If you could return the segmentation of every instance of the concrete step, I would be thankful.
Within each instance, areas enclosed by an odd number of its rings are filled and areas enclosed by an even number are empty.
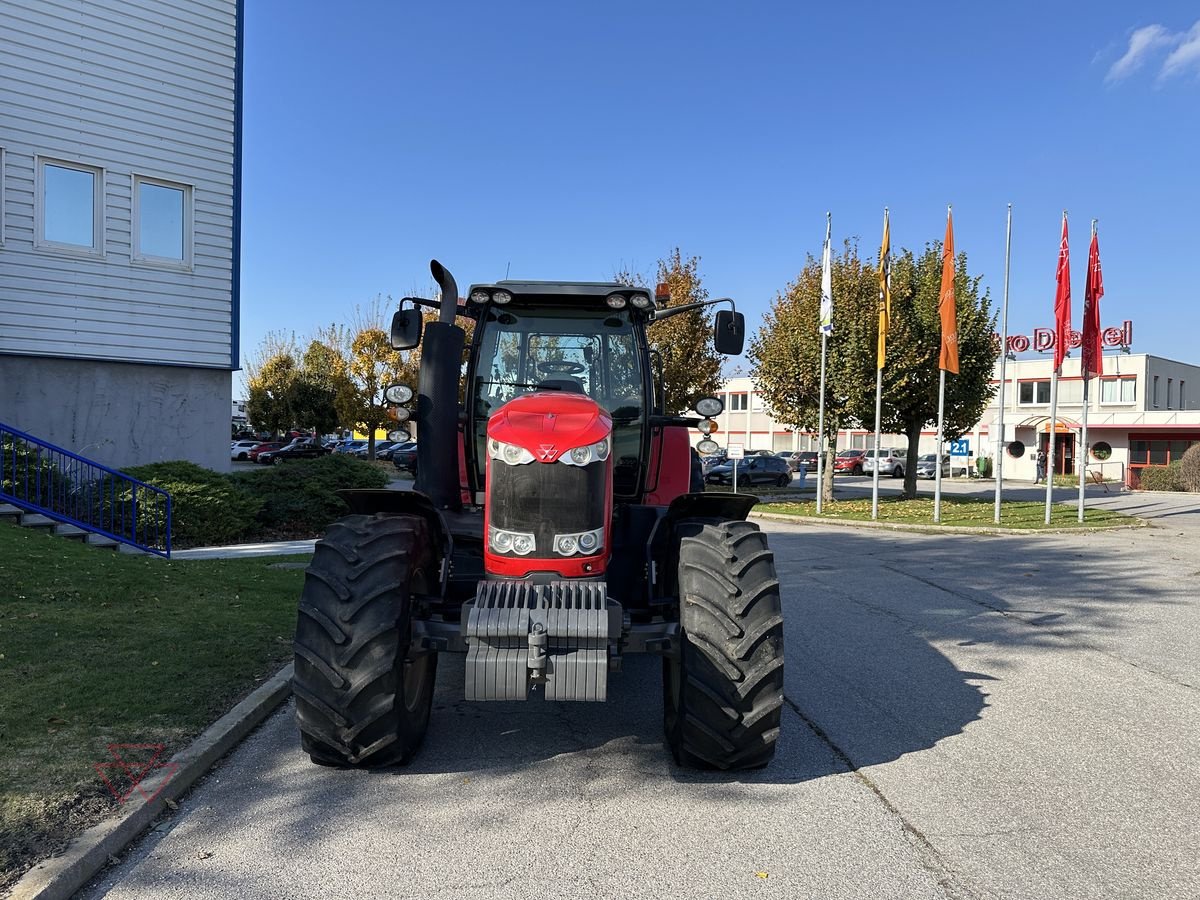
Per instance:
[[[40,514],[25,512],[20,519],[20,523],[22,527],[42,528],[52,528],[58,524],[57,520],[51,518]]]
[[[120,546],[120,542],[99,534],[88,533],[85,538],[85,543],[89,546],[105,549],[116,549]]]
[[[11,504],[5,503],[0,503],[0,518],[19,518],[24,512],[21,508]]]
[[[54,527],[53,532],[55,535],[78,541],[83,541],[87,538],[88,534],[86,530],[70,524],[60,523]]]

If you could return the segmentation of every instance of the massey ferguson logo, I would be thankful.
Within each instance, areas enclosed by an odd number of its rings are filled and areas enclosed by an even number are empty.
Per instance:
[[[544,444],[540,446],[540,459],[543,461],[547,461],[551,460],[555,452],[555,446]]]

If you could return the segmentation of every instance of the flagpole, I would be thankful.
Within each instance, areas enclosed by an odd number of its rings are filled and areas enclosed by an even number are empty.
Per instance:
[[[819,516],[823,510],[823,491],[825,444],[824,422],[826,387],[827,331],[825,325],[823,311],[820,324],[821,336],[820,384],[818,437],[817,487],[816,511]],[[825,268],[828,263],[828,259],[831,235],[831,213],[827,211],[827,231],[822,262],[823,269],[822,278],[822,305],[824,305],[825,277]]]
[[[1079,477],[1078,496],[1078,523],[1083,524],[1085,516],[1085,496],[1088,450],[1088,425],[1090,372],[1087,367],[1088,363],[1095,365],[1096,361],[1089,358],[1087,353],[1081,349],[1081,374],[1083,378],[1083,404],[1081,424],[1081,446],[1078,452],[1079,463],[1078,468]],[[1091,229],[1092,239],[1096,236],[1097,220],[1093,218]],[[1091,272],[1092,260],[1089,252],[1089,263],[1088,284],[1091,284]],[[1089,331],[1085,323],[1084,332]],[[1092,301],[1098,304],[1098,297]]]
[[[1001,504],[1003,484],[1003,465],[1006,446],[1004,422],[1006,382],[1006,368],[1007,356],[1009,281],[1011,244],[1012,204],[1008,203],[1006,239],[1006,252],[1002,317],[1001,350],[998,429],[995,445],[995,474],[994,523],[1001,524]],[[940,473],[940,457],[937,464]]]
[[[934,523],[941,523],[941,502],[942,472],[941,463],[943,444],[944,401],[946,370],[940,368],[939,391],[938,428],[936,442],[935,473],[935,490]]]
[[[880,312],[879,333],[877,337],[877,364],[873,474],[872,485],[872,520],[878,519],[879,488],[879,454],[881,434],[882,369],[885,363],[886,341],[886,332],[890,324],[890,233],[889,210],[885,206],[884,213],[884,236],[881,244],[880,265]]]
[[[1059,369],[1055,367],[1052,371],[1051,382],[1051,402],[1049,443],[1047,459],[1044,524],[1049,525],[1051,521],[1053,478],[1056,464],[1057,424],[1057,402]]]
[[[882,367],[877,367],[875,416],[874,453],[872,500],[872,520],[878,519],[879,483],[880,468],[879,463],[879,455],[881,436],[881,405],[882,383]]]

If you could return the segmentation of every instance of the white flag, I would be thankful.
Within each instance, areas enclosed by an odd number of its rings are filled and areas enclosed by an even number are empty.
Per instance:
[[[831,222],[827,218],[827,233],[824,245],[822,259],[821,301],[820,308],[820,332],[825,335],[831,335],[833,331],[832,319],[833,315],[832,281],[831,270]]]

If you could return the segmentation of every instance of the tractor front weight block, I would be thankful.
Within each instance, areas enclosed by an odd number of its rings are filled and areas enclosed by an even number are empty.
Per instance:
[[[561,581],[538,584],[526,582],[480,581],[474,603],[464,606],[464,635],[468,646],[465,677],[466,700],[523,700],[539,695],[548,700],[605,701],[611,644],[614,653],[624,623],[621,606],[609,600],[604,582]]]

